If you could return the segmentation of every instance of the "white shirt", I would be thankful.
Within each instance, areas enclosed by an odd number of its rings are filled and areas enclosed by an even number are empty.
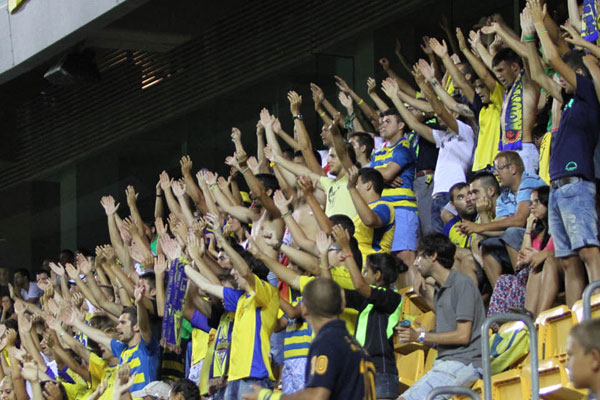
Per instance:
[[[474,142],[474,134],[472,129],[469,125],[457,120],[459,131],[458,133],[439,130],[433,130],[433,135],[436,146],[439,150],[436,168],[434,176],[434,182],[433,195],[440,193],[448,192],[453,185],[460,182],[466,182],[466,173],[471,167]]]

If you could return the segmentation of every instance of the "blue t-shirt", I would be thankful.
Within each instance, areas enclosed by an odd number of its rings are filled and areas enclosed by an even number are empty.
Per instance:
[[[114,356],[119,358],[119,366],[124,362],[129,365],[131,375],[137,372],[134,383],[129,392],[134,392],[143,389],[149,383],[157,379],[157,372],[159,368],[160,352],[160,345],[156,338],[154,336],[148,344],[142,339],[139,344],[128,348],[126,343],[115,340],[111,340],[111,349]]]
[[[415,172],[415,165],[416,157],[415,153],[407,139],[401,138],[393,145],[389,145],[383,148],[378,152],[374,154],[369,167],[377,169],[378,168],[385,167],[389,162],[393,162],[399,165],[402,169],[400,173],[403,182],[401,187],[404,188],[413,189],[413,183]]]
[[[533,189],[543,186],[547,184],[537,175],[524,172],[522,176],[521,183],[517,192],[516,196],[508,188],[503,191],[497,200],[496,205],[496,218],[505,217],[516,214],[518,203],[524,201],[529,201]]]
[[[594,171],[594,153],[597,143],[600,130],[600,106],[592,80],[577,73],[577,89],[573,98],[569,99],[563,90],[563,110],[558,130],[552,137],[549,172],[551,180],[571,176],[580,176],[586,180],[593,181],[595,176]]]

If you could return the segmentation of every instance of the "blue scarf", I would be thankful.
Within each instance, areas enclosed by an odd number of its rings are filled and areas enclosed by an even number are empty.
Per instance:
[[[524,72],[523,70],[515,80],[511,88],[505,95],[505,100],[508,96],[508,102],[504,117],[505,127],[504,134],[501,139],[498,150],[518,150],[522,149],[523,123],[523,92],[524,94],[523,81]]]
[[[188,279],[185,273],[184,267],[185,265],[182,260],[178,259],[173,261],[168,272],[168,279],[165,297],[164,313],[162,322],[161,341],[162,346],[178,353],[182,350],[180,347],[183,312],[185,305],[185,297],[188,285]]]
[[[599,39],[597,21],[597,12],[594,0],[583,0],[583,8],[581,26],[581,35],[584,40],[594,43]]]

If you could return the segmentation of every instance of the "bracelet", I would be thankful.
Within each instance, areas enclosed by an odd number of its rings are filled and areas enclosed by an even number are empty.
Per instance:
[[[218,185],[215,183],[214,183],[210,185],[209,188],[212,192]]]
[[[524,37],[525,41],[533,41],[535,40],[535,36],[533,35],[527,35],[525,36]]]
[[[286,211],[288,212],[283,213],[281,217],[284,218],[288,216],[292,215],[293,211],[291,210]]]
[[[535,41],[535,39],[530,40],[526,39],[525,38],[525,43],[534,43]]]
[[[245,168],[240,170],[240,171],[242,175],[246,173],[250,168],[248,167]]]
[[[156,197],[161,197],[162,195],[162,193],[158,193],[157,192]]]
[[[364,101],[362,98],[358,103],[358,105],[361,105]]]
[[[61,338],[64,336],[65,332],[66,331],[62,331],[59,335],[60,339]]]
[[[319,112],[320,117],[324,117],[325,116],[325,112],[324,111],[320,113]]]
[[[543,34],[549,32],[545,29],[541,31],[538,33],[538,36],[541,36]]]

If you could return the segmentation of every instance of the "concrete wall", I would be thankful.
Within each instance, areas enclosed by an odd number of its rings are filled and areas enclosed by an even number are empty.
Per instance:
[[[9,14],[7,0],[0,0],[0,84],[33,67],[55,55],[83,39],[85,34],[91,30],[105,25],[143,2],[139,0],[27,0],[13,14]]]

